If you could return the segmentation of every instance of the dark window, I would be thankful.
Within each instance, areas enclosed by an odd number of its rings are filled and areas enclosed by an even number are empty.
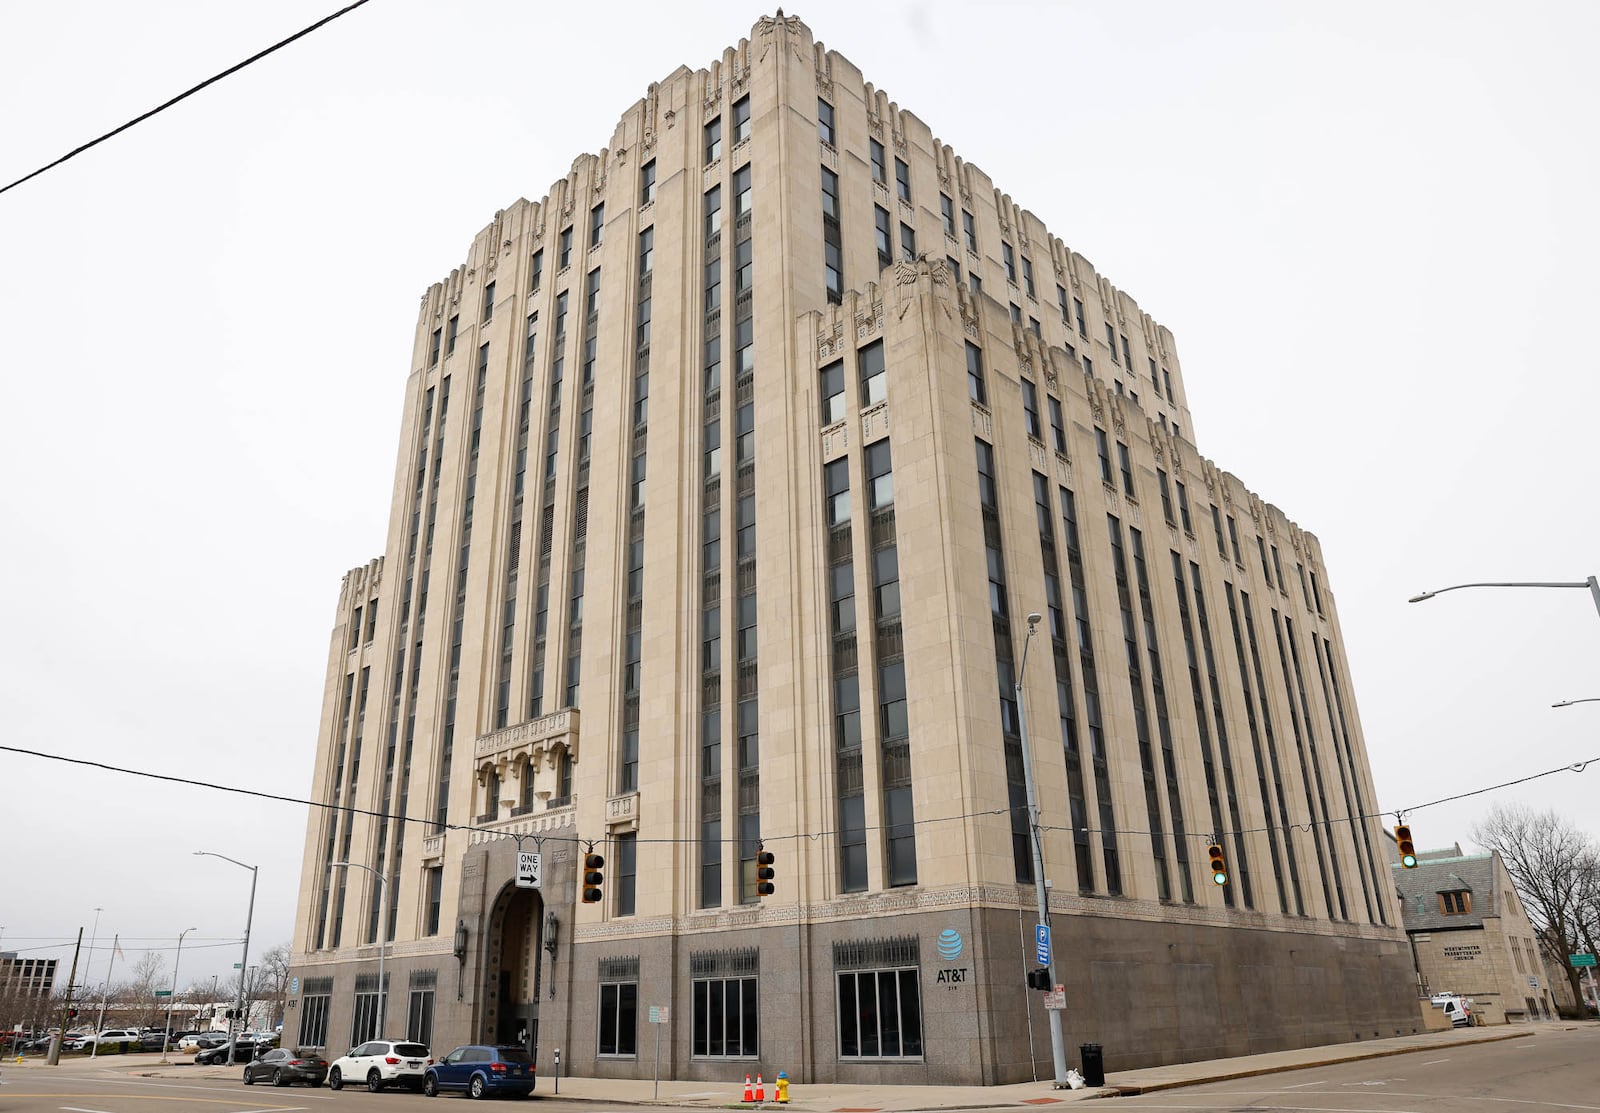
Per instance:
[[[1117,441],[1120,470],[1124,493],[1131,498],[1136,498],[1133,486],[1133,476],[1131,466],[1131,459],[1128,447],[1125,443]]]
[[[1104,324],[1106,340],[1111,360],[1115,364],[1119,364],[1119,360],[1118,351],[1116,343],[1116,335],[1113,326],[1108,322]]]
[[[1107,435],[1104,430],[1096,427],[1095,434],[1101,481],[1105,486],[1114,488],[1114,478]]]
[[[962,273],[960,265],[954,257],[947,256],[946,261],[947,265],[950,269],[953,281],[958,284],[962,281]]]
[[[876,510],[891,506],[894,500],[893,479],[889,440],[885,438],[865,447],[864,466],[868,491],[868,510]]]
[[[973,213],[963,210],[962,215],[963,232],[966,250],[975,254],[978,250]]]
[[[452,315],[448,323],[445,352],[446,356],[450,355],[454,352],[459,331],[459,315]]]
[[[609,982],[599,986],[599,1015],[598,1054],[602,1056],[635,1056],[637,1051],[636,1038],[638,1003],[638,982]]]
[[[692,984],[693,1004],[692,1056],[710,1058],[754,1058],[759,1054],[758,979],[753,977],[695,979]]]
[[[839,1029],[839,1057],[848,1059],[917,1058],[922,1057],[922,1031],[918,967],[900,969],[849,971],[836,974]]]
[[[1470,891],[1464,890],[1439,892],[1441,911],[1446,915],[1463,915],[1471,912],[1471,900]]]
[[[636,868],[637,836],[633,832],[615,836],[615,868],[616,916],[629,916],[634,914],[636,902]]]
[[[439,934],[442,893],[443,867],[432,867],[427,870],[427,881],[426,885],[427,899],[425,922],[425,935],[432,936]]]
[[[442,329],[433,329],[431,337],[429,360],[429,365],[434,366],[438,364],[441,350]]]
[[[821,422],[826,425],[842,420],[846,415],[844,373],[843,361],[838,361],[822,369],[820,375],[822,404],[821,405]]]
[[[1022,257],[1023,291],[1028,298],[1036,298],[1033,268],[1031,260],[1026,257]]]
[[[653,159],[641,166],[640,177],[640,206],[650,205],[656,198],[656,163]]]
[[[858,374],[861,384],[862,407],[874,405],[886,399],[886,375],[882,340],[866,345],[858,351]]]
[[[986,394],[982,353],[981,348],[967,340],[965,346],[970,398],[980,404],[986,404]]]
[[[1042,439],[1042,430],[1038,408],[1037,392],[1034,384],[1026,378],[1021,378],[1021,387],[1026,429],[1029,436],[1035,439]]]
[[[641,277],[651,274],[653,270],[653,226],[642,231],[639,235],[639,273]]]
[[[752,175],[750,165],[745,165],[733,173],[732,186],[734,197],[734,211],[736,219],[746,217],[751,211],[751,189]]]
[[[709,165],[720,159],[722,151],[722,137],[720,116],[707,123],[704,127],[704,162]]]
[[[1164,519],[1169,526],[1175,524],[1169,477],[1165,470],[1157,468],[1156,472]]]
[[[911,191],[909,167],[903,160],[896,158],[895,163],[896,184],[897,194],[900,199],[909,203],[911,199]]]
[[[590,232],[589,247],[591,251],[600,247],[602,242],[604,222],[604,202],[592,207],[590,219]]]
[[[481,320],[486,324],[492,319],[494,307],[495,293],[495,282],[491,281],[484,287]]]
[[[1087,331],[1084,304],[1080,299],[1074,297],[1072,301],[1077,330],[1080,336],[1087,338],[1088,334]]]
[[[704,208],[705,238],[709,240],[720,232],[722,225],[721,198],[721,188],[719,184],[704,194]]]
[[[1119,338],[1123,359],[1123,364],[1132,373],[1134,369],[1128,338],[1124,335],[1119,334]]]
[[[874,206],[875,220],[875,230],[878,261],[880,269],[888,266],[892,261],[891,219],[889,213],[881,207]]]
[[[941,193],[940,198],[942,228],[945,235],[953,240],[956,235],[953,201],[950,197]]]
[[[1002,241],[1002,261],[1007,281],[1015,285],[1017,278],[1014,248],[1008,243]]]
[[[732,108],[732,144],[736,146],[750,139],[751,129],[751,109],[748,95],[735,102]]]
[[[838,175],[824,166],[821,170],[822,196],[822,209],[824,218],[836,221],[840,218],[838,195],[839,191]]]
[[[1186,488],[1182,481],[1176,481],[1176,487],[1181,524],[1185,534],[1193,535],[1193,528]]]
[[[902,256],[906,260],[910,261],[916,259],[916,244],[914,228],[902,222],[899,227]]]
[[[564,269],[570,265],[573,240],[573,229],[569,226],[561,231],[559,238],[559,250],[558,267]]]
[[[1067,455],[1067,445],[1064,430],[1064,423],[1061,402],[1053,396],[1047,396],[1055,451],[1063,455]]]
[[[542,279],[543,249],[533,253],[530,263],[530,292],[535,292],[539,289]]]
[[[883,144],[876,139],[869,139],[869,146],[872,178],[874,182],[886,183],[886,167],[885,150]]]
[[[831,147],[835,144],[834,112],[832,104],[818,98],[818,128],[821,141]]]

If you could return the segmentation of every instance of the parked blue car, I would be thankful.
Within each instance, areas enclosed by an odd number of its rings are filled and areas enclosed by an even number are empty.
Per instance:
[[[443,1091],[464,1091],[476,1100],[494,1095],[530,1096],[535,1088],[536,1072],[531,1056],[521,1047],[479,1045],[466,1045],[455,1049],[426,1069],[422,1091],[431,1098]]]

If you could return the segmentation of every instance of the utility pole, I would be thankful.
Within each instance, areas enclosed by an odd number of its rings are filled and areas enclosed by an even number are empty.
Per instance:
[[[80,925],[78,933],[73,962],[67,985],[66,995],[59,1026],[59,1033],[51,1044],[47,1060],[48,1065],[54,1066],[59,1064],[61,1046],[67,1030],[67,1021],[71,1012],[73,984],[75,980],[82,939],[82,929]]]
[[[1030,745],[1027,731],[1023,685],[1029,645],[1042,616],[1035,612],[1027,615],[1027,632],[1014,688],[1025,783],[1028,818],[1039,922],[1047,928],[1049,924],[1048,897],[1049,884],[1044,875],[1038,803]],[[1060,1009],[1047,1009],[1054,1075],[1053,1089],[1068,1089],[1066,1054]],[[1048,967],[1051,986],[1058,984],[1057,979],[1054,940],[1051,941]]]
[[[107,1007],[112,969],[118,949],[120,934],[114,934],[114,941],[110,956],[108,960],[107,977],[103,989],[96,1025],[97,1036],[94,1047],[91,1053],[91,1058],[96,1058],[99,1044],[98,1033],[103,1029],[105,1011]]]

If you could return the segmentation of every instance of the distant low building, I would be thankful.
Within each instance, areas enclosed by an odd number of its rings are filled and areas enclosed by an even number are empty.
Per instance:
[[[1397,859],[1390,865],[1403,912],[1403,925],[1411,943],[1423,995],[1453,993],[1468,997],[1486,1025],[1556,1017],[1556,1002],[1537,943],[1537,931],[1528,918],[1505,867],[1497,853],[1464,855],[1457,843],[1448,849],[1419,852],[1417,867],[1406,870]]]
[[[53,958],[45,959],[20,958],[16,952],[0,952],[0,994],[7,998],[25,996],[48,996],[53,990],[58,960]]]

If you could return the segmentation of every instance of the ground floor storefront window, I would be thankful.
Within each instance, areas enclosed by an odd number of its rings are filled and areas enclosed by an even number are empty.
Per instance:
[[[922,1058],[923,1053],[922,1014],[920,996],[920,958],[918,942],[915,936],[834,944],[839,1050],[840,1059]]]
[[[598,1055],[603,1056],[632,1057],[637,1055],[638,987],[639,961],[636,956],[631,958],[607,958],[599,960],[599,1012]]]
[[[692,1056],[702,1058],[755,1058],[759,1052],[759,958],[755,948],[701,953],[690,956],[693,1000]]]

